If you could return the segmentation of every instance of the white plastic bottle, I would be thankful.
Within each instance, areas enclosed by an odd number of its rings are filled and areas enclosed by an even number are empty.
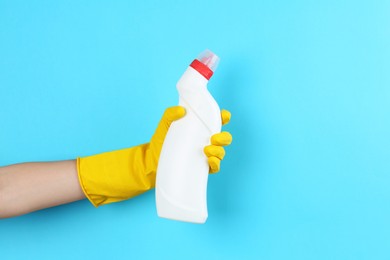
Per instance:
[[[165,139],[160,156],[157,170],[156,189],[156,203],[158,216],[165,218],[182,221],[197,223],[204,223],[208,217],[207,206],[207,186],[209,167],[206,156],[204,153],[204,147],[210,144],[210,139],[212,135],[221,131],[221,122],[220,109],[217,103],[207,89],[208,80],[210,79],[218,65],[219,59],[215,54],[208,50],[206,50],[199,55],[191,64],[177,83],[177,87],[179,94],[179,105],[185,107],[186,111],[185,117],[172,123]]]

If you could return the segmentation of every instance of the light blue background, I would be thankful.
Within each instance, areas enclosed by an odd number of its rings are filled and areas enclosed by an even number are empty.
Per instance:
[[[0,1],[0,165],[29,161],[62,160],[132,146],[148,141],[164,109],[177,103],[176,82],[193,58],[204,49],[209,48],[221,57],[220,66],[208,87],[221,106],[232,111],[232,123],[225,128],[233,134],[234,142],[227,150],[221,173],[210,177],[208,189],[209,219],[204,226],[159,219],[156,215],[154,191],[125,202],[109,205],[96,209],[87,200],[41,211],[13,219],[0,220],[0,259],[346,259],[390,259],[390,251],[390,7],[389,1],[141,1]]]

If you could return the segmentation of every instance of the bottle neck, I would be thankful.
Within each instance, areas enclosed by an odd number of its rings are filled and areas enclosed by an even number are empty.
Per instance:
[[[179,93],[183,93],[189,91],[191,92],[196,91],[196,92],[201,91],[207,91],[208,80],[195,69],[193,67],[189,66],[177,83],[177,88],[179,91]]]

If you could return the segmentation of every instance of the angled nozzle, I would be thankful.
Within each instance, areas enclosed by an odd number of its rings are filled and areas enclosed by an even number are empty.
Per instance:
[[[198,60],[205,65],[211,70],[212,70],[214,73],[217,68],[220,60],[218,56],[209,50],[207,48],[206,50],[199,54],[198,58],[197,56],[197,60]]]

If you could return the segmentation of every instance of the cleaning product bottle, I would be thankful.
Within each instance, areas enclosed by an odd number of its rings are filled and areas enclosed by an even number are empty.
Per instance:
[[[179,93],[179,105],[186,109],[186,113],[185,117],[172,123],[165,138],[158,163],[156,185],[156,203],[158,216],[175,220],[197,223],[204,223],[208,217],[207,206],[207,186],[209,167],[206,156],[203,151],[204,147],[210,144],[210,139],[212,135],[221,132],[221,122],[220,109],[217,103],[208,91],[207,86],[208,82],[218,65],[219,59],[215,54],[208,50],[200,54],[198,58],[193,61],[177,83],[177,89]]]

